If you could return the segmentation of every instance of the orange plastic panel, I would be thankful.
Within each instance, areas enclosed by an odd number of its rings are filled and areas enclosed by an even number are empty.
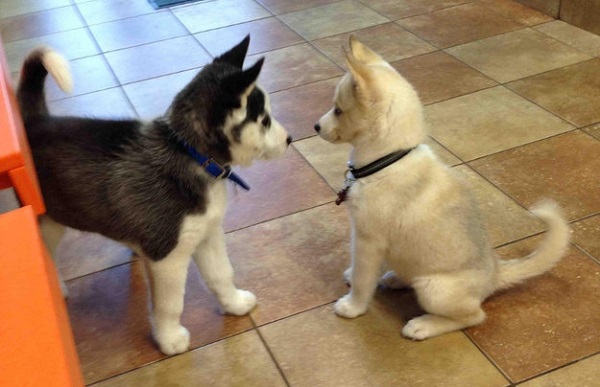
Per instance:
[[[30,205],[0,215],[0,317],[0,386],[24,386],[67,387],[84,385],[79,363],[62,294],[58,283],[55,266],[45,251],[39,231],[36,215]]]
[[[0,189],[7,188],[7,183],[14,183],[17,178],[18,186],[13,185],[23,205],[32,205],[37,215],[42,214],[45,210],[41,193],[29,147],[20,114],[17,101],[12,89],[9,76],[10,72],[7,66],[2,45],[0,40]],[[11,171],[24,166],[24,170],[14,171],[14,177],[10,175]]]

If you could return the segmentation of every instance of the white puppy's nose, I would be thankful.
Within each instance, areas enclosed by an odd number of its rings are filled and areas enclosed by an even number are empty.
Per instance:
[[[286,139],[287,145],[290,145],[292,142],[293,141],[292,136],[288,135]]]
[[[317,133],[320,132],[321,128],[320,124],[318,123],[317,122],[314,126],[314,128]]]

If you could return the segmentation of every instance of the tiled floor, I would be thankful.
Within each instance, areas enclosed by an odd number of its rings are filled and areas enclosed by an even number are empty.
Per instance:
[[[60,247],[60,269],[70,290],[68,305],[86,382],[98,386],[508,386],[599,386],[600,353],[600,70],[600,38],[508,0],[213,0],[156,11],[144,0],[4,0],[0,2],[0,27],[15,80],[23,56],[38,43],[52,45],[71,59],[76,88],[72,96],[63,95],[49,82],[50,107],[55,113],[150,118],[163,111],[174,94],[209,60],[251,32],[250,61],[267,56],[261,82],[270,93],[274,112],[296,138],[284,159],[239,170],[254,188],[250,193],[232,191],[225,225],[229,250],[239,285],[258,294],[260,306],[247,317],[223,316],[196,271],[191,268],[183,320],[192,333],[192,350],[167,359],[150,341],[143,266],[128,250],[99,236],[70,231]],[[340,276],[348,264],[349,224],[345,208],[334,206],[335,191],[341,184],[348,147],[331,145],[314,136],[312,125],[330,106],[335,84],[344,71],[341,46],[352,32],[383,55],[415,85],[425,105],[432,136],[429,143],[442,159],[465,174],[482,206],[491,240],[503,257],[521,256],[534,249],[545,226],[526,210],[542,197],[552,197],[564,207],[572,228],[572,244],[566,257],[551,273],[494,296],[483,305],[489,317],[483,325],[422,342],[411,342],[401,337],[400,330],[407,319],[421,313],[412,292],[379,290],[368,314],[353,321],[334,316],[331,303],[347,291]]]

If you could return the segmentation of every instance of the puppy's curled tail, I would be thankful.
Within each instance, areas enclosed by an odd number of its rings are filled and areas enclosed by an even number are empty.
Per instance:
[[[550,201],[544,201],[531,209],[534,215],[545,221],[548,225],[549,229],[546,234],[544,239],[536,251],[526,257],[517,259],[505,260],[499,259],[499,271],[497,282],[496,290],[500,290],[508,288],[529,278],[540,275],[550,270],[555,266],[565,253],[569,243],[569,228],[558,205],[554,202]]]
[[[22,66],[20,78],[17,90],[17,97],[24,121],[33,116],[48,115],[48,110],[44,93],[44,83],[47,75],[49,72],[61,90],[70,93],[72,90],[72,79],[68,61],[51,49],[47,47],[38,47],[31,52],[26,58]]]

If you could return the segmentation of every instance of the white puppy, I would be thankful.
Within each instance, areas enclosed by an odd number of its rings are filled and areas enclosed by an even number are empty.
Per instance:
[[[352,285],[350,293],[338,300],[334,308],[338,315],[351,318],[364,314],[377,286],[384,264],[392,270],[384,275],[382,282],[392,287],[411,286],[415,291],[420,305],[428,313],[408,321],[402,332],[406,337],[421,340],[481,323],[486,318],[480,303],[494,292],[550,270],[562,257],[568,245],[568,228],[557,206],[547,201],[531,211],[548,224],[549,230],[538,250],[529,257],[510,260],[500,260],[490,247],[479,211],[467,186],[457,173],[440,162],[425,142],[426,137],[420,100],[411,85],[378,55],[351,36],[351,52],[345,55],[349,71],[338,84],[335,94],[335,107],[325,114],[314,127],[321,137],[332,143],[348,143],[352,145],[345,190],[340,193],[340,201],[347,200],[352,222],[352,266],[346,273]]]

